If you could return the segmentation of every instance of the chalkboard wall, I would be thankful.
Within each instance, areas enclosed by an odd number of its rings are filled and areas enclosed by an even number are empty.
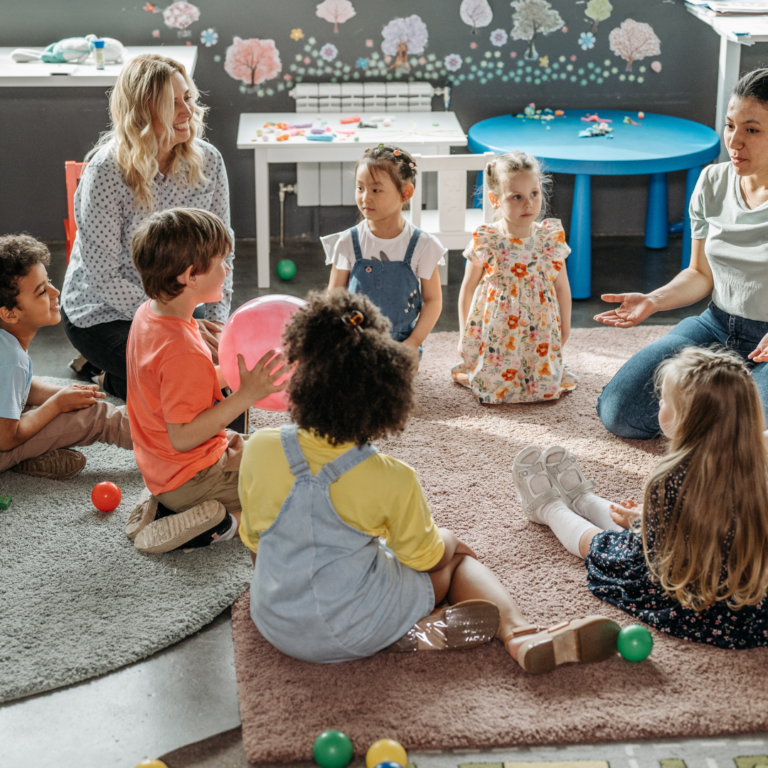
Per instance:
[[[289,90],[297,81],[367,81],[425,79],[439,86],[452,85],[451,107],[466,131],[475,122],[495,115],[519,111],[531,101],[541,107],[642,110],[680,116],[710,125],[714,123],[719,39],[711,29],[687,13],[681,0],[494,0],[240,0],[129,4],[122,0],[5,0],[0,11],[0,47],[42,47],[61,38],[92,33],[119,39],[126,45],[197,45],[199,56],[194,78],[210,108],[208,137],[224,155],[230,179],[233,226],[238,237],[254,237],[253,153],[235,149],[239,113],[294,109]],[[27,231],[45,240],[63,240],[62,220],[66,213],[63,162],[83,157],[107,125],[107,95],[96,88],[0,88],[0,232]],[[593,229],[596,234],[635,234],[644,231],[646,177],[596,178],[593,187]],[[356,213],[348,208],[297,208],[292,197],[287,200],[287,234],[316,236],[351,224]],[[573,179],[562,174],[557,177],[551,207],[568,225]],[[273,232],[277,225],[276,185],[296,178],[293,166],[275,166],[271,176]],[[683,174],[670,175],[670,217],[683,218]],[[239,52],[250,49],[258,52],[262,63],[255,74],[236,65]],[[758,65],[765,47],[756,45],[743,56],[744,69]],[[407,39],[408,50],[397,50],[397,41]],[[435,98],[434,109],[443,109],[441,100]]]

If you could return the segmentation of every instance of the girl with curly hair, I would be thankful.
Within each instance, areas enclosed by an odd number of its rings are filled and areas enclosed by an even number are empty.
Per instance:
[[[247,442],[240,469],[241,539],[251,549],[255,567],[251,588],[251,617],[262,635],[281,651],[298,659],[326,663],[364,658],[382,650],[403,651],[469,648],[498,637],[524,670],[533,673],[547,672],[564,661],[598,661],[614,654],[618,625],[601,617],[586,617],[543,630],[529,623],[500,581],[452,531],[436,527],[415,470],[394,458],[378,453],[369,441],[403,430],[413,406],[414,355],[389,337],[389,324],[367,297],[337,289],[328,294],[310,293],[308,306],[297,312],[284,334],[284,354],[295,367],[288,389],[294,425],[257,431]]]
[[[413,158],[405,150],[381,144],[367,151],[355,166],[356,203],[362,218],[359,224],[346,231],[321,238],[326,254],[326,264],[332,265],[329,290],[340,287],[367,295],[392,323],[390,331],[393,338],[420,352],[421,346],[439,318],[442,308],[442,296],[438,266],[444,264],[447,251],[435,237],[417,228],[403,217],[402,210],[413,194],[417,170]]]

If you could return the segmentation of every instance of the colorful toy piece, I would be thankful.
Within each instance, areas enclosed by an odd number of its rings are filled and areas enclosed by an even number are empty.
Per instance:
[[[383,763],[394,763],[404,768],[407,766],[407,753],[400,743],[392,739],[381,739],[372,744],[366,754],[366,764],[367,768],[375,768]]]
[[[0,510],[6,510],[9,508],[13,498],[9,495],[0,496]]]
[[[122,495],[120,489],[115,483],[108,481],[103,481],[94,486],[91,495],[91,499],[93,504],[99,511],[107,513],[113,511],[120,504]]]
[[[584,122],[611,123],[613,120],[600,118],[597,113],[590,115],[587,112],[587,117],[583,117],[580,119]]]
[[[343,117],[338,121],[342,124],[346,124],[359,123],[361,119],[359,116],[355,115],[356,116]]]
[[[334,137],[333,134],[325,133],[319,135],[314,135],[310,134],[305,136],[306,139],[312,141],[333,141]]]
[[[296,265],[292,260],[284,259],[279,262],[276,268],[276,272],[281,279],[286,281],[292,279],[296,273]]]
[[[293,314],[306,305],[304,300],[293,296],[274,294],[255,298],[241,306],[229,317],[221,334],[219,345],[219,358],[221,370],[225,380],[233,391],[239,388],[240,380],[237,355],[241,354],[249,371],[270,350],[282,351],[281,347],[283,330]],[[272,411],[286,411],[288,407],[287,392],[283,390],[257,402],[255,406],[263,410]],[[285,381],[287,377],[282,377],[277,380],[278,385]]]
[[[645,116],[644,112],[640,111],[639,113],[638,111],[638,119],[642,120]]]
[[[621,656],[625,659],[631,662],[639,662],[644,660],[651,654],[653,646],[653,638],[649,630],[644,626],[636,624],[632,624],[622,628],[618,636],[617,643],[617,648]]]
[[[353,755],[353,746],[349,737],[342,732],[335,730],[328,730],[320,734],[316,739],[313,745],[313,758],[321,768],[345,768],[351,762]]]
[[[555,116],[564,116],[564,111],[559,109],[557,110],[555,110]]]
[[[136,768],[169,768],[164,762],[154,759],[146,759],[137,764]]]

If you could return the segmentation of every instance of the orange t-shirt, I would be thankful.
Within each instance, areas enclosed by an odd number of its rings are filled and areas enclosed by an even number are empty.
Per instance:
[[[148,300],[136,311],[130,330],[127,347],[127,404],[136,461],[148,489],[154,494],[175,490],[201,470],[215,464],[228,446],[224,429],[187,453],[176,451],[170,441],[166,423],[183,424],[191,422],[197,415],[223,399],[210,351],[203,341],[196,322],[158,315],[152,311]]]

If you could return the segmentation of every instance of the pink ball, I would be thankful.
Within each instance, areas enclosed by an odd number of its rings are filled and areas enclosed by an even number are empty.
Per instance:
[[[657,73],[661,72],[662,68],[662,63],[658,61],[653,61],[650,66],[653,71]]]
[[[219,344],[219,362],[223,376],[230,388],[235,391],[239,388],[240,380],[237,355],[241,354],[245,361],[246,366],[250,371],[261,357],[271,349],[282,352],[281,340],[283,332],[290,318],[301,308],[307,304],[303,299],[286,295],[268,295],[251,300],[240,307],[230,316],[222,332]],[[287,391],[284,391],[267,396],[253,405],[265,411],[286,411],[288,407]],[[287,376],[283,376],[275,383],[280,384],[286,380]]]

